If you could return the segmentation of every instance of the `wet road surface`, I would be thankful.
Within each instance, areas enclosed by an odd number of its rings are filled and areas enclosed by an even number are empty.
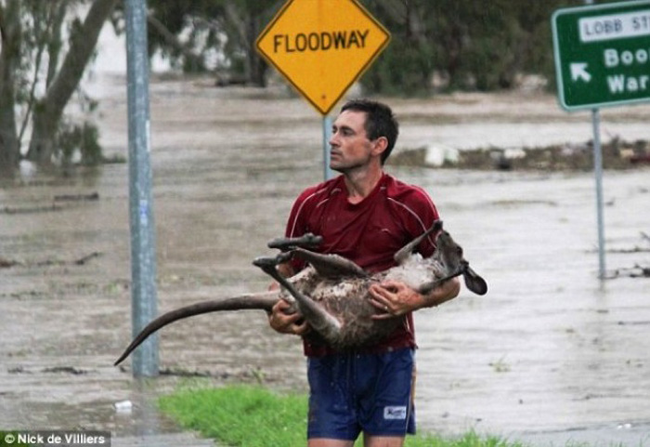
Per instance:
[[[490,294],[480,298],[464,290],[456,301],[416,314],[419,371],[416,404],[420,430],[452,434],[471,429],[545,445],[577,440],[650,445],[650,279],[625,276],[600,282],[597,275],[594,181],[591,173],[540,173],[437,170],[391,166],[387,169],[405,181],[423,186],[434,199],[449,231],[463,245],[473,268],[490,282]],[[106,429],[118,435],[175,432],[178,428],[153,408],[156,396],[171,390],[189,374],[208,375],[213,382],[261,381],[278,389],[306,389],[304,363],[298,339],[273,334],[263,313],[248,312],[202,316],[170,326],[161,332],[161,366],[166,374],[155,380],[134,381],[129,371],[111,365],[130,340],[130,288],[127,164],[116,164],[58,179],[34,172],[0,186],[0,258],[16,263],[0,270],[0,311],[4,337],[0,349],[0,429]],[[213,89],[204,82],[167,82],[152,83],[152,155],[157,236],[159,308],[162,312],[203,299],[264,290],[269,282],[249,261],[267,252],[264,242],[282,233],[285,219],[295,195],[322,177],[321,120],[301,99],[249,89]],[[589,114],[564,114],[550,97],[535,95],[459,95],[428,100],[390,100],[403,123],[397,151],[433,143],[463,149],[493,144],[509,147],[591,139]],[[650,244],[641,234],[650,234],[650,169],[605,173],[607,272],[634,271],[635,265],[650,267]],[[111,79],[100,87],[102,142],[108,154],[126,154],[125,86],[122,79]],[[603,111],[603,131],[629,139],[648,138],[649,106]],[[135,403],[132,413],[118,413],[113,404],[127,399]],[[96,194],[98,199],[70,200],[61,197]]]

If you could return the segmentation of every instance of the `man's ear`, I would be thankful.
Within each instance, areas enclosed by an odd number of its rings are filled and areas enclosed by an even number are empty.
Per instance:
[[[388,141],[387,138],[382,136],[373,141],[373,147],[371,153],[372,155],[379,156],[386,150],[388,145]]]

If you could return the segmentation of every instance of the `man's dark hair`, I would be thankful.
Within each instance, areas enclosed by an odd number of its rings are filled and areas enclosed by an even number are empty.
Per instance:
[[[355,99],[349,101],[342,106],[341,112],[348,110],[366,113],[365,130],[370,140],[375,140],[380,137],[385,137],[388,143],[386,149],[381,156],[382,166],[391,153],[397,139],[399,131],[398,123],[390,107],[382,103],[366,99]]]

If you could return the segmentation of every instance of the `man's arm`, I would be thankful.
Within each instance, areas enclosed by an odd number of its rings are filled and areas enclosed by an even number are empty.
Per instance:
[[[456,277],[444,282],[427,294],[423,295],[414,290],[404,283],[399,281],[386,281],[380,284],[374,284],[370,286],[369,291],[372,297],[371,303],[386,313],[374,316],[375,319],[384,319],[402,315],[422,308],[437,306],[456,297],[460,291],[460,280]]]

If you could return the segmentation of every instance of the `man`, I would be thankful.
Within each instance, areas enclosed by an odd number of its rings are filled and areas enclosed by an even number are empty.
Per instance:
[[[439,216],[433,202],[423,190],[400,182],[383,171],[383,165],[393,148],[398,135],[398,125],[389,106],[369,100],[354,100],[345,104],[334,122],[330,142],[330,167],[342,175],[306,190],[297,198],[290,215],[286,232],[287,237],[297,237],[309,232],[323,236],[323,242],[317,250],[324,253],[335,253],[350,259],[369,272],[382,271],[394,266],[393,254],[432,225]],[[363,431],[365,447],[402,447],[406,433],[415,433],[415,424],[412,402],[415,342],[412,312],[421,308],[435,306],[457,296],[460,286],[459,280],[453,278],[425,297],[401,282],[389,281],[371,286],[372,303],[382,311],[376,318],[400,318],[404,323],[390,336],[359,352],[337,352],[326,346],[304,340],[304,350],[308,360],[308,377],[310,389],[308,431],[308,447],[351,447],[359,434]],[[287,303],[279,300],[269,317],[271,327],[281,333],[305,335],[310,329],[299,314],[286,315]],[[278,266],[282,275],[291,276],[305,266],[297,260]],[[429,238],[421,243],[418,249],[425,257],[434,251],[433,240]]]

